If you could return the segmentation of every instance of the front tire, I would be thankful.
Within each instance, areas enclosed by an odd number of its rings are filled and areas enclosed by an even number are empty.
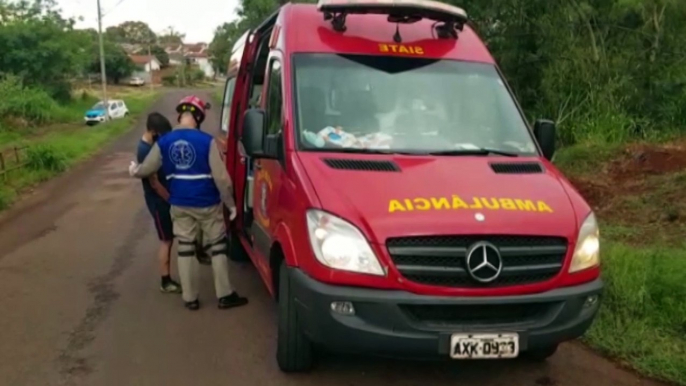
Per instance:
[[[291,291],[291,281],[285,261],[282,260],[279,271],[278,331],[277,346],[277,361],[280,369],[284,372],[303,372],[309,370],[313,366],[312,346],[309,340],[302,331],[301,327],[298,322],[298,318],[295,300]]]
[[[556,353],[558,346],[557,344],[554,345],[535,349],[524,352],[524,355],[526,359],[536,362],[543,362],[545,361]]]

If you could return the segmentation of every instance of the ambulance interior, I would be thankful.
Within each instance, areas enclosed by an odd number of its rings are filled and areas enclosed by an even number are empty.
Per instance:
[[[321,150],[334,151],[338,148],[369,150],[387,149],[391,151],[425,153],[454,149],[493,148],[522,155],[536,155],[536,149],[525,122],[508,90],[495,67],[488,64],[391,56],[324,54],[296,54],[294,59],[296,86],[297,124],[300,150]]]

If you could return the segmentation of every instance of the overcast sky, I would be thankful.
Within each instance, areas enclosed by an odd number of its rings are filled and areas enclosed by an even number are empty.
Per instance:
[[[142,21],[147,23],[154,32],[158,33],[172,25],[175,30],[186,34],[186,42],[190,43],[201,42],[209,43],[212,39],[214,30],[218,25],[236,18],[235,10],[238,4],[238,0],[100,0],[104,15],[103,22],[103,28],[119,24],[125,21]],[[77,22],[77,28],[97,28],[97,0],[57,0],[58,5],[63,11],[65,17],[84,17],[83,21]]]

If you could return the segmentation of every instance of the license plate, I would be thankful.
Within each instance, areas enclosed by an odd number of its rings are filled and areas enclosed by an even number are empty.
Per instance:
[[[508,333],[494,334],[453,334],[451,340],[451,357],[454,359],[489,359],[514,358],[518,356],[519,352],[519,336],[515,333]]]

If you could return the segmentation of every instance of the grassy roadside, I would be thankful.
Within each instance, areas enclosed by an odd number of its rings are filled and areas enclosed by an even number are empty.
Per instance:
[[[144,112],[147,108],[156,98],[158,93],[145,92],[132,95],[125,99],[130,112],[129,117],[90,127],[85,125],[80,119],[86,110],[76,104],[73,108],[76,117],[73,123],[53,125],[37,128],[29,131],[24,130],[20,133],[9,130],[0,131],[0,148],[6,148],[12,146],[31,145],[26,153],[27,166],[11,173],[6,184],[4,180],[0,188],[0,210],[5,209],[11,205],[26,188],[46,180],[66,170],[74,164],[95,153],[106,143],[130,129],[140,113]],[[89,102],[85,104],[86,108],[93,104]]]
[[[212,96],[217,104],[219,105],[223,103],[224,93],[224,86],[215,86],[212,92]]]
[[[584,339],[589,346],[647,375],[686,386],[686,238],[686,204],[683,193],[686,183],[686,143],[669,145],[583,146],[562,150],[556,158],[556,163],[591,203],[601,223],[603,275],[607,285],[600,313],[593,326]]]

